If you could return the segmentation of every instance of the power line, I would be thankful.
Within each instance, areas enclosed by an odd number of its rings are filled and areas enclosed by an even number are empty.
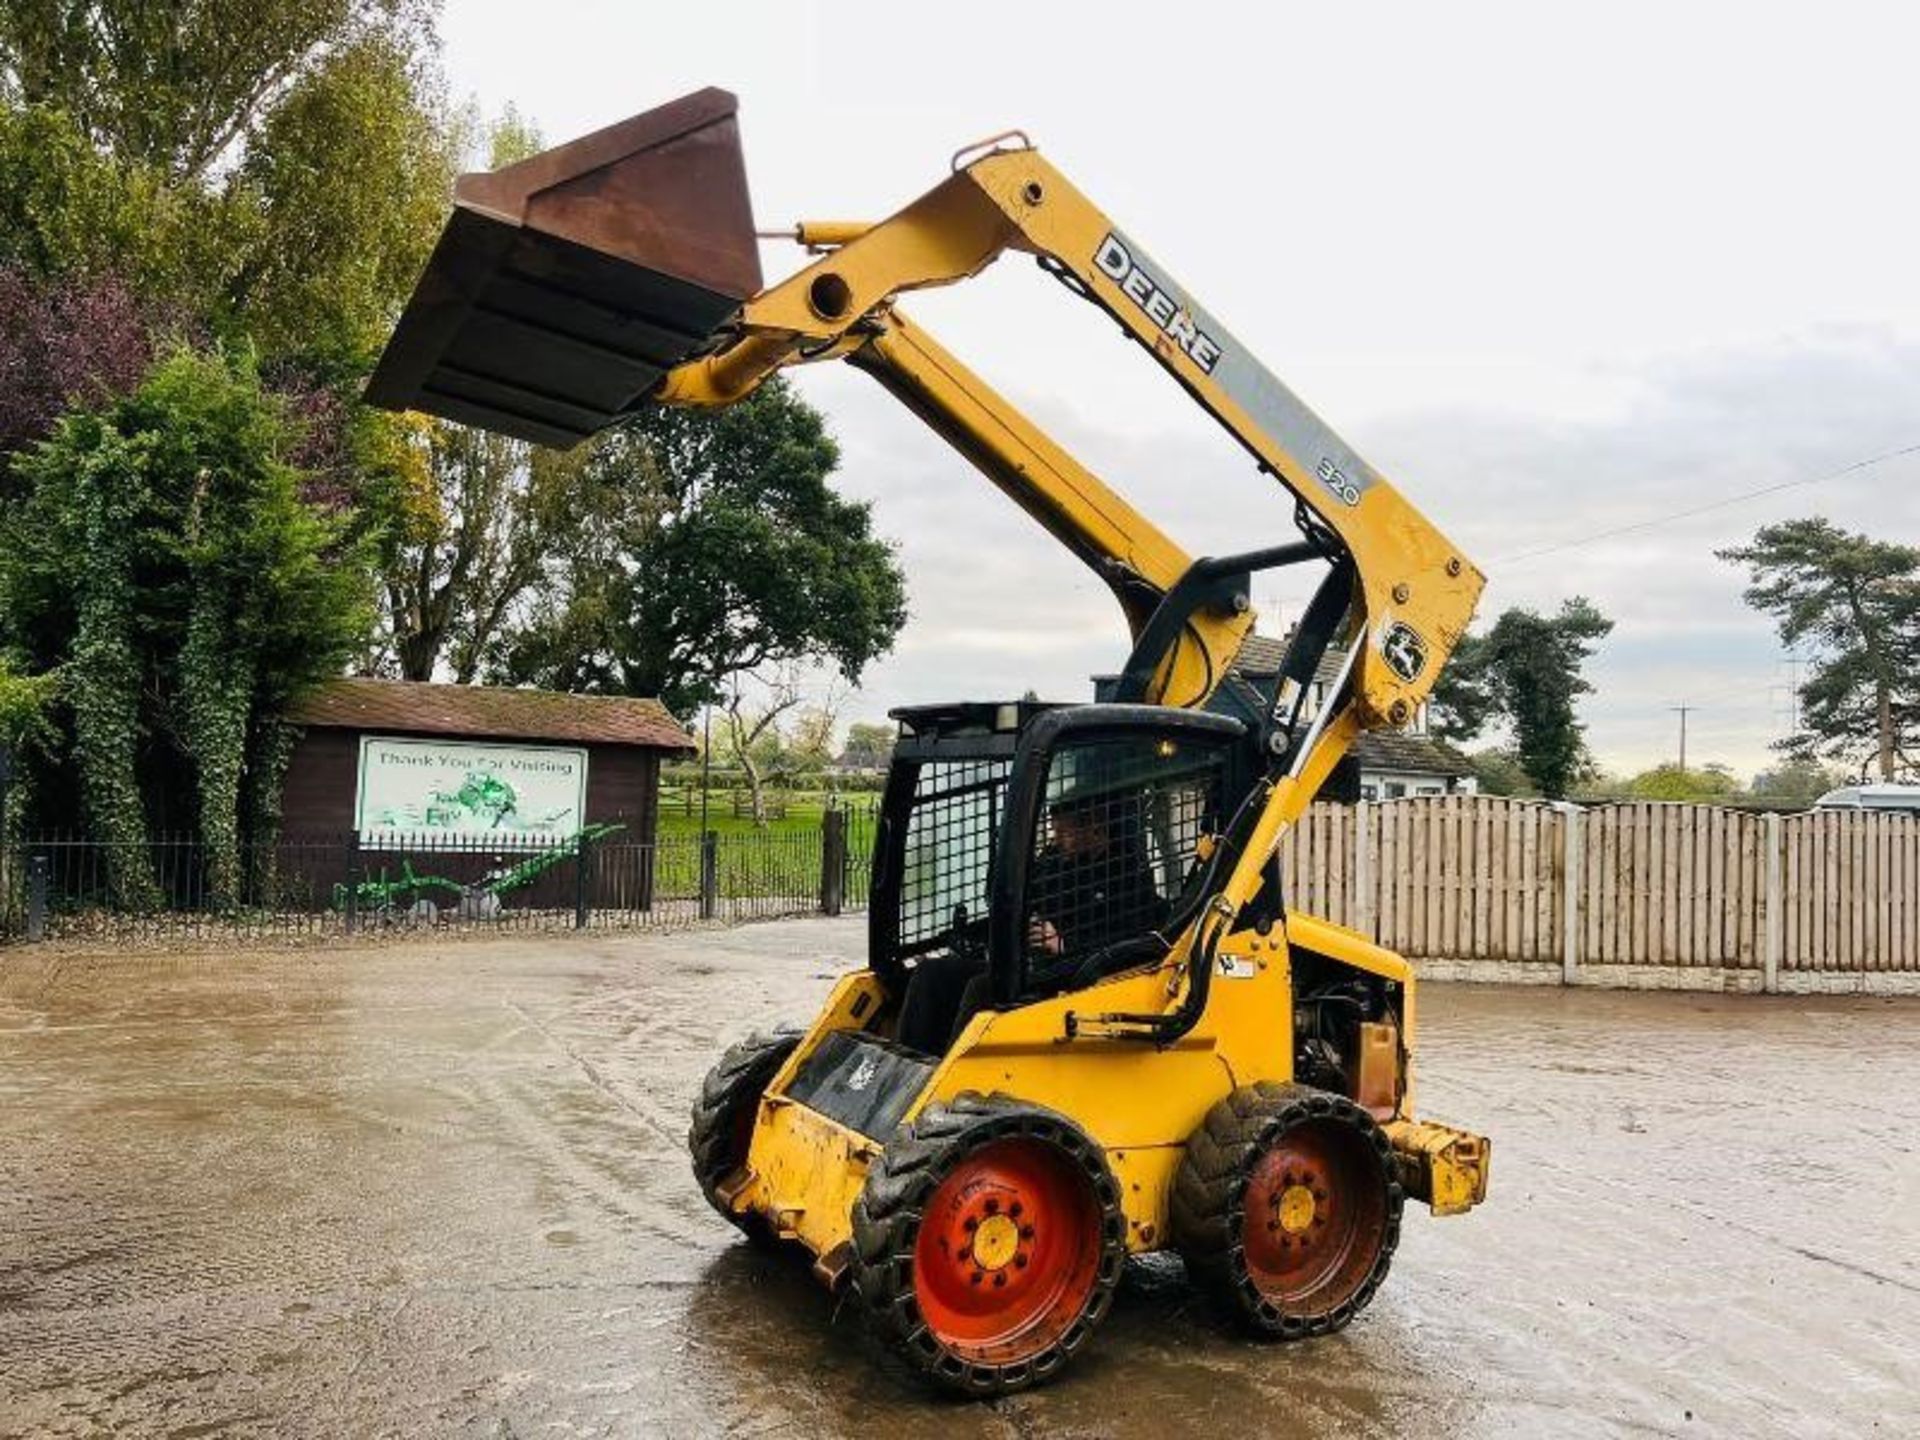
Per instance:
[[[1920,444],[1914,444],[1863,459],[1829,472],[1779,482],[1696,506],[1641,520],[1495,560],[1493,566],[1510,565],[1594,544],[1604,540],[1661,526],[1674,521],[1690,518],[1802,486],[1831,482],[1890,461],[1920,453]]]

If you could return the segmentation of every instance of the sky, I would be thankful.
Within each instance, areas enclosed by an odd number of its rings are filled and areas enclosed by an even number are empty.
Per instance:
[[[1769,522],[1813,513],[1886,539],[1920,542],[1920,453],[1835,473],[1920,442],[1920,84],[1920,10],[1900,5],[1421,5],[971,5],[958,10],[839,1],[689,6],[448,0],[442,31],[450,87],[492,114],[511,104],[554,144],[711,83],[736,92],[757,222],[885,217],[940,180],[961,144],[1016,126],[1488,572],[1481,618],[1585,595],[1617,623],[1589,670],[1588,741],[1603,766],[1626,773],[1675,758],[1679,705],[1688,705],[1688,760],[1753,773],[1789,724],[1792,665],[1766,619],[1741,604],[1742,572],[1713,555]],[[893,653],[867,670],[842,719],[877,719],[891,705],[1018,694],[1087,699],[1089,674],[1118,668],[1127,637],[1107,590],[865,376],[819,365],[797,375],[844,449],[839,488],[872,503],[877,529],[898,544],[913,614]],[[1023,259],[1009,256],[966,285],[912,297],[903,307],[1195,555],[1291,540],[1291,506],[1145,356]],[[1262,630],[1283,629],[1305,596],[1261,582]],[[807,262],[795,246],[771,244],[763,256],[770,283]],[[1788,481],[1775,495],[1667,518]]]

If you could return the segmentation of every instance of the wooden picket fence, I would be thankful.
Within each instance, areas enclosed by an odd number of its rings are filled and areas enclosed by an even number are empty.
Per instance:
[[[1770,989],[1780,972],[1920,972],[1920,817],[1829,811],[1781,817],[1707,806],[1645,802],[1578,808],[1473,794],[1344,805],[1317,803],[1282,844],[1282,875],[1290,905],[1347,925],[1410,957],[1561,965],[1570,979],[1581,966],[1693,967],[1762,973]]]

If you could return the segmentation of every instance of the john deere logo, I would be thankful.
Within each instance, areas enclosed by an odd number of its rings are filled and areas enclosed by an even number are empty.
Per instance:
[[[1410,683],[1416,681],[1427,666],[1427,649],[1424,641],[1416,631],[1403,622],[1395,621],[1387,630],[1381,641],[1382,654],[1388,665],[1401,679]]]
[[[1203,373],[1212,374],[1223,352],[1219,341],[1200,327],[1193,312],[1177,296],[1177,292],[1151,274],[1118,236],[1110,233],[1102,240],[1094,256],[1095,263],[1176,347],[1182,351]]]

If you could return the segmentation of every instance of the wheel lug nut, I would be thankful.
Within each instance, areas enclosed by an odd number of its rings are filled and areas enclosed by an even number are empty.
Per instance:
[[[998,1213],[999,1205],[997,1198],[990,1197],[986,1199],[984,1206],[986,1213],[990,1216]]]
[[[1022,1269],[1026,1268],[1029,1262],[1027,1257],[1023,1254],[1016,1254],[1014,1261],[1015,1266]]]
[[[1020,1235],[1023,1240],[1033,1240],[1035,1231],[1033,1226],[1029,1224],[1021,1228]]]
[[[995,1274],[993,1283],[997,1287],[1004,1287],[1008,1281],[1004,1271]]]
[[[1016,1201],[1010,1205],[1008,1213],[1013,1218],[1017,1219],[1023,1214],[1023,1207],[1020,1202]]]
[[[964,1223],[964,1227],[967,1232],[972,1233],[977,1229],[979,1222],[975,1217],[968,1217]]]
[[[984,1272],[975,1270],[970,1278],[970,1283],[976,1285],[980,1284],[984,1278]]]

